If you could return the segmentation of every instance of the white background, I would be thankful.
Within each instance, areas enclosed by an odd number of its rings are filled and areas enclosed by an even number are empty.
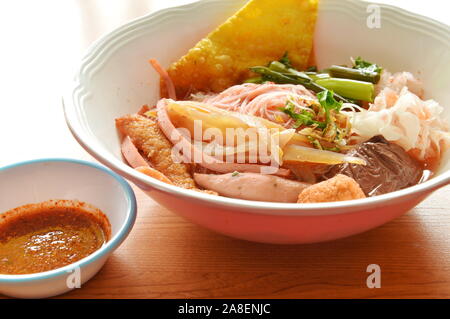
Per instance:
[[[64,83],[69,81],[72,69],[90,43],[103,34],[131,19],[164,7],[193,2],[184,0],[159,1],[141,0],[1,0],[0,6],[0,167],[13,162],[43,157],[63,157],[90,158],[73,139],[66,127],[61,106],[61,94]],[[442,21],[449,24],[448,1],[442,0],[413,1],[409,0],[385,0],[380,2],[395,4]]]

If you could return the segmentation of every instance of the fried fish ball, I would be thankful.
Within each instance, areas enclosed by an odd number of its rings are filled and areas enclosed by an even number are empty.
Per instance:
[[[313,185],[300,192],[297,203],[307,203],[330,202],[349,200],[364,198],[366,197],[358,183],[353,179],[347,176],[339,174],[334,177],[325,181]]]

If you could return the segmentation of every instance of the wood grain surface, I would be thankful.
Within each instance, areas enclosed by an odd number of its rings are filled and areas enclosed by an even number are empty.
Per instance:
[[[318,244],[286,246],[258,244],[232,239],[209,231],[189,222],[159,206],[134,186],[138,201],[138,219],[129,237],[107,262],[104,268],[89,282],[60,298],[450,298],[450,187],[443,188],[407,214],[383,226],[362,234],[336,241]],[[1,137],[0,166],[22,160],[43,157],[71,157],[92,160],[74,140],[65,125],[60,103],[61,91],[71,69],[87,46],[102,34],[130,19],[162,7],[190,1],[108,0],[26,1],[19,0],[0,2],[0,32],[5,45],[0,57],[1,81],[0,129]],[[381,268],[381,289],[369,289],[366,285],[368,264],[378,264]],[[437,0],[435,6],[428,5],[426,14],[444,17]],[[408,4],[417,9],[422,1],[398,1],[402,6]]]
[[[365,233],[336,241],[306,245],[270,245],[253,243],[229,238],[204,229],[189,222],[159,206],[139,190],[135,189],[139,203],[138,219],[135,226],[127,240],[113,255],[99,274],[81,288],[62,296],[64,298],[450,298],[450,239],[449,188],[443,188],[407,214],[383,226]],[[366,285],[368,264],[378,264],[381,268],[381,288],[368,289]]]

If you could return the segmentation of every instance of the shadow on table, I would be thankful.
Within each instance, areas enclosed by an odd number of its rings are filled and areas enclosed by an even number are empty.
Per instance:
[[[415,209],[407,214],[387,224],[362,234],[334,241],[315,244],[299,245],[280,245],[262,244],[243,241],[216,234],[194,225],[178,229],[177,234],[178,239],[171,239],[165,246],[164,256],[170,256],[170,260],[160,262],[160,266],[168,271],[185,272],[182,280],[189,288],[181,291],[188,297],[221,297],[302,298],[377,297],[404,296],[410,293],[421,293],[427,289],[413,287],[438,279],[429,276],[428,271],[435,274],[439,257],[429,253],[437,239],[430,236]],[[366,288],[366,280],[369,274],[366,267],[371,264],[378,264],[381,268],[384,291]]]
[[[199,250],[207,251],[210,258],[227,263],[227,260],[232,260],[233,264],[242,268],[248,266],[250,271],[256,263],[263,269],[265,264],[272,265],[277,265],[282,268],[286,266],[320,264],[331,264],[339,262],[357,261],[374,263],[378,260],[394,262],[398,258],[404,259],[406,250],[412,258],[429,257],[427,253],[428,247],[434,239],[424,235],[424,226],[419,216],[412,210],[407,214],[391,222],[364,233],[333,241],[314,244],[292,245],[279,245],[254,243],[235,239],[213,233],[197,226],[193,229],[189,228],[179,230],[178,236],[190,242],[185,247],[185,252],[183,257],[190,256],[189,263],[194,262]],[[192,235],[195,230],[198,235]],[[167,249],[171,249],[169,244]]]
[[[429,252],[439,239],[432,237],[415,209],[407,214],[378,228],[362,234],[330,242],[304,245],[276,245],[253,243],[222,236],[185,221],[174,215],[164,215],[168,223],[150,217],[144,231],[140,229],[140,238],[128,238],[127,243],[116,252],[96,278],[85,285],[85,288],[67,295],[67,297],[108,298],[295,298],[352,298],[419,296],[436,288],[425,284],[439,281],[439,257]],[[366,284],[368,264],[379,264],[382,274],[382,289],[368,289]]]

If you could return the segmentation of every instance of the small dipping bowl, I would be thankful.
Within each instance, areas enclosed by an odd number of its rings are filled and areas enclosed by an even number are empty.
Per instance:
[[[90,204],[101,210],[107,217],[111,225],[111,235],[109,240],[100,248],[90,255],[66,266],[45,272],[21,275],[10,275],[0,274],[0,293],[5,295],[22,298],[42,298],[59,295],[81,286],[95,275],[102,267],[112,252],[123,242],[130,232],[135,222],[137,209],[135,195],[129,184],[123,178],[112,171],[95,163],[71,159],[39,159],[14,164],[0,168],[0,215],[16,207],[28,204],[60,199],[71,200],[76,200]]]

